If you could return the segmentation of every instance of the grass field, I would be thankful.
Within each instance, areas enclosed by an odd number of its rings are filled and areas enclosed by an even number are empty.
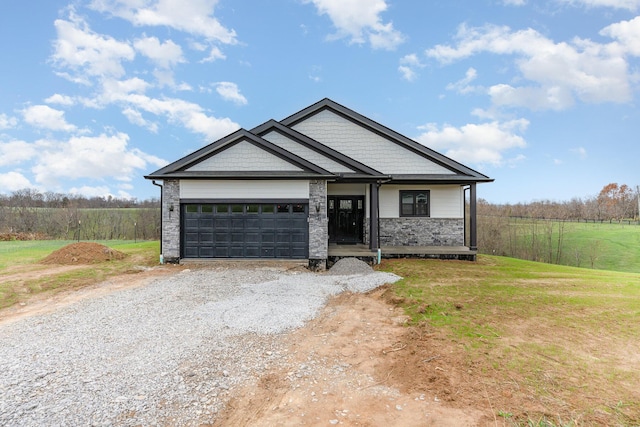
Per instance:
[[[559,232],[562,228],[561,258],[559,264],[606,270],[640,273],[640,225],[635,225],[612,223],[588,223],[535,220],[512,218],[480,217],[479,228],[491,231],[486,238],[487,242],[479,241],[479,250],[484,253],[501,255],[542,261],[555,260],[558,252]],[[529,258],[533,252],[531,248],[533,239],[538,247],[538,255]],[[534,229],[537,235],[534,240],[532,236]]]
[[[138,266],[157,265],[159,257],[159,241],[136,242],[132,241],[103,241],[97,242],[129,255],[122,260],[117,260],[95,264],[74,266],[70,267],[38,264],[40,261],[52,252],[75,241],[50,240],[52,241],[18,241],[0,242],[0,308],[4,308],[25,300],[36,294],[43,292],[53,292],[81,287],[101,282],[110,276],[123,273]],[[53,274],[50,272],[57,267]]]
[[[405,299],[404,306],[414,325],[422,324],[444,333],[448,341],[458,344],[464,360],[464,366],[472,367],[477,373],[480,395],[490,401],[500,425],[580,426],[587,425],[639,426],[640,420],[640,274],[614,272],[559,266],[500,257],[480,256],[477,263],[428,260],[386,260],[381,267],[404,277],[393,289]]]
[[[564,233],[565,256],[577,265],[591,268],[591,258],[594,257],[593,268],[617,271],[640,272],[640,226],[636,225],[614,224],[566,223]],[[581,253],[578,260],[575,253]]]

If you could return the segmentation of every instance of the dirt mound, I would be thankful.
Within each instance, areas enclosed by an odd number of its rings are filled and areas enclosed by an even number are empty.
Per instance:
[[[89,242],[80,242],[65,246],[53,252],[40,262],[44,264],[63,264],[67,265],[76,264],[90,264],[122,259],[126,257],[126,254],[115,250],[101,244]]]
[[[367,263],[363,261],[356,258],[341,258],[329,269],[328,274],[333,275],[353,275],[360,274],[360,275],[373,273],[375,271]]]

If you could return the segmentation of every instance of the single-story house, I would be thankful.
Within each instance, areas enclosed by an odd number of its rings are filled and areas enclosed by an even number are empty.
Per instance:
[[[162,222],[161,252],[165,263],[189,259],[239,258],[308,260],[311,268],[323,268],[336,245],[351,245],[379,255],[409,252],[446,255],[464,249],[464,259],[474,259],[477,251],[476,185],[492,179],[329,99],[324,99],[280,121],[270,120],[250,130],[240,129],[146,176],[161,188]],[[465,207],[467,189],[469,204],[468,214]]]

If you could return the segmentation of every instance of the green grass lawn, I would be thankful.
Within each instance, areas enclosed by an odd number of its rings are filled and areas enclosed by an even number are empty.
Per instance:
[[[591,268],[593,258],[593,268],[617,271],[640,272],[640,225],[608,224],[567,223],[565,229],[564,242],[566,247],[564,251],[567,258],[572,264]],[[581,254],[576,257],[576,253]]]
[[[159,258],[159,241],[136,242],[132,241],[103,241],[97,242],[124,253],[128,255],[125,259],[86,265],[79,265],[64,271],[56,272],[52,274],[51,270],[58,266],[38,264],[41,260],[54,251],[76,241],[71,241],[49,240],[51,241],[20,241],[0,242],[0,308],[8,307],[19,302],[25,301],[34,295],[43,292],[52,292],[77,288],[101,282],[110,276],[133,270],[137,266],[157,265]]]
[[[640,426],[640,274],[614,272],[537,263],[502,257],[480,256],[478,262],[423,260],[386,260],[380,268],[405,277],[393,287],[395,292],[405,300],[403,304],[414,325],[425,325],[443,333],[449,342],[459,345],[451,351],[461,351],[468,365],[480,373],[469,381],[478,381],[480,391],[488,390],[487,397],[491,399],[497,418],[506,425],[609,425]],[[546,424],[537,424],[537,420],[545,420]]]

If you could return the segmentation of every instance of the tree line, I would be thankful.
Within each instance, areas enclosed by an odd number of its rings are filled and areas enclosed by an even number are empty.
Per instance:
[[[6,195],[0,195],[0,234],[3,240],[20,239],[110,240],[160,239],[160,199],[150,199],[139,201],[135,199],[121,198],[111,196],[103,197],[87,197],[79,195],[37,191],[33,189],[22,189]]]
[[[597,195],[583,199],[575,198],[564,202],[548,201],[537,201],[529,203],[507,204],[492,204],[482,199],[478,201],[478,247],[482,253],[492,254],[542,262],[577,266],[588,265],[592,267],[600,255],[602,242],[593,238],[581,247],[569,247],[565,241],[567,224],[571,222],[600,222],[634,224],[640,226],[640,194],[627,185],[612,183],[603,187]]]

